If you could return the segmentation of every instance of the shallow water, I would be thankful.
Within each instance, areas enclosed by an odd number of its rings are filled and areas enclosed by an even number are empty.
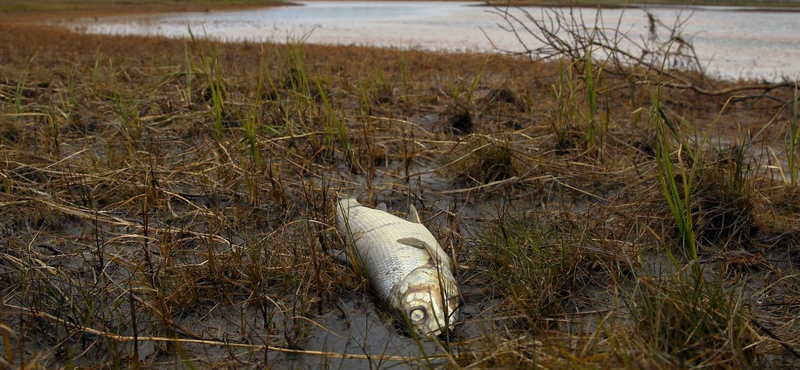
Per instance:
[[[303,2],[301,6],[288,6],[242,11],[181,13],[164,15],[120,16],[78,21],[68,25],[71,29],[91,33],[112,34],[159,35],[174,37],[186,37],[190,26],[194,33],[228,41],[295,41],[302,39],[315,44],[350,44],[376,46],[407,47],[452,51],[488,51],[496,48],[514,51],[523,50],[515,35],[500,28],[504,19],[490,8],[467,2]],[[727,78],[750,77],[772,80],[782,76],[796,79],[800,71],[800,12],[766,12],[743,8],[699,7],[688,10],[684,8],[659,7],[647,9],[666,25],[673,25],[679,20],[689,19],[681,28],[682,36],[693,40],[698,56],[710,73]],[[595,9],[576,9],[574,14],[590,24],[598,19],[608,27],[617,27],[633,40],[643,41],[648,39],[648,17],[643,9],[606,9],[599,18]],[[541,19],[544,15],[542,7],[525,7],[533,16]],[[540,45],[531,37],[523,37],[531,48]],[[511,13],[521,17],[521,12],[511,9]]]

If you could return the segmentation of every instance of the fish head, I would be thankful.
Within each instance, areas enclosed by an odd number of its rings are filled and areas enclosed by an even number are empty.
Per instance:
[[[458,289],[451,272],[446,269],[438,269],[433,266],[424,266],[414,270],[396,285],[392,297],[391,307],[398,312],[412,331],[421,336],[432,335],[436,336],[442,334],[446,329],[453,329],[456,323],[459,300]]]

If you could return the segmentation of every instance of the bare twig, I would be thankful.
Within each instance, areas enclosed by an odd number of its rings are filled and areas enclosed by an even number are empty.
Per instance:
[[[650,30],[649,39],[635,40],[622,30],[619,20],[614,28],[603,25],[602,14],[598,13],[594,22],[587,23],[580,10],[568,9],[543,9],[540,16],[536,17],[524,8],[516,8],[516,13],[496,7],[490,12],[498,15],[502,19],[497,23],[500,28],[514,35],[523,51],[502,50],[494,45],[497,50],[514,55],[527,55],[533,62],[557,58],[565,58],[579,66],[589,55],[603,55],[608,57],[608,63],[594,65],[605,73],[620,75],[626,78],[635,75],[638,80],[668,88],[690,90],[702,95],[719,96],[755,90],[770,90],[794,87],[793,83],[786,81],[781,82],[738,85],[734,87],[718,89],[705,84],[706,69],[700,61],[690,38],[681,33],[693,12],[685,16],[679,14],[670,26],[651,13],[647,13]],[[686,72],[696,73],[702,84],[691,81]],[[535,41],[539,45],[535,47],[531,41]]]

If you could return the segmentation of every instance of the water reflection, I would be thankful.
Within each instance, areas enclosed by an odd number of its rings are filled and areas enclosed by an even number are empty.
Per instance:
[[[435,50],[460,51],[468,50],[487,51],[496,47],[504,50],[521,51],[520,43],[514,34],[502,30],[498,24],[504,23],[503,18],[477,3],[455,2],[303,2],[301,6],[289,6],[257,10],[222,12],[186,13],[162,15],[103,17],[97,21],[83,21],[70,25],[74,29],[91,33],[114,34],[158,35],[173,37],[186,37],[190,26],[195,33],[227,41],[278,41],[296,40],[307,36],[307,42],[419,48]],[[692,15],[682,28],[682,34],[687,38],[692,38],[699,58],[708,65],[709,72],[729,78],[754,77],[772,79],[784,75],[794,79],[800,72],[800,14],[791,12],[763,12],[737,8],[695,8],[691,12],[681,8],[660,7],[648,10],[667,26]],[[607,27],[618,27],[633,40],[645,40],[648,36],[648,15],[641,9],[605,9],[600,17]],[[596,9],[581,9],[574,12],[588,22],[594,22],[597,16]],[[526,7],[532,16],[542,18],[544,9],[537,7]],[[523,34],[523,40],[530,47],[538,46],[537,41]]]

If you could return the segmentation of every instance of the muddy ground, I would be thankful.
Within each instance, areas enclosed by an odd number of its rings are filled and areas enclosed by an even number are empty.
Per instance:
[[[0,367],[25,368],[386,368],[537,367],[550,368],[798,368],[800,292],[797,269],[800,262],[796,147],[797,91],[792,82],[716,81],[686,70],[655,73],[645,68],[608,69],[597,79],[598,66],[579,59],[543,62],[503,55],[430,53],[421,51],[332,46],[215,43],[205,40],[94,36],[12,20],[6,14],[0,37]],[[363,204],[387,203],[390,211],[403,216],[412,203],[445,249],[454,256],[464,300],[460,327],[444,338],[412,339],[373,297],[365,280],[325,251],[346,247],[333,222],[335,199],[361,186]]]

